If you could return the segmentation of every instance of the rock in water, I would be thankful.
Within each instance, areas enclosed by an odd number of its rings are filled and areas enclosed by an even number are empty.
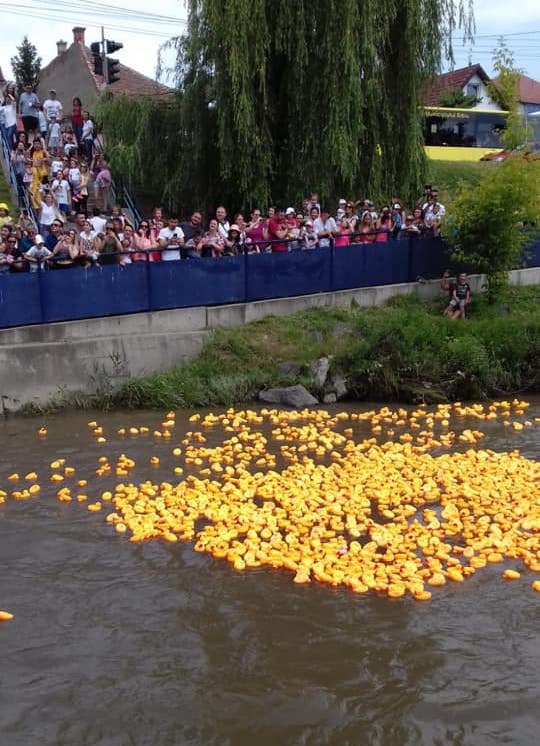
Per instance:
[[[301,409],[318,404],[318,400],[308,392],[304,386],[300,385],[285,387],[278,387],[260,391],[258,396],[260,400],[267,403],[287,405],[297,409]]]
[[[330,360],[326,357],[322,357],[311,363],[310,368],[312,379],[315,386],[319,388],[323,387],[326,381],[330,365]]]
[[[331,404],[336,403],[337,399],[337,397],[335,393],[329,393],[324,396],[323,401],[324,404]]]
[[[332,383],[332,388],[335,392],[336,396],[338,400],[343,398],[347,396],[348,392],[347,384],[346,379],[343,375],[339,374],[335,374],[332,378],[331,385]]]

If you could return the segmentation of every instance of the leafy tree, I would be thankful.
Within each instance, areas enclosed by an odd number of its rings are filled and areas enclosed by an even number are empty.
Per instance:
[[[31,43],[26,35],[25,35],[21,43],[17,48],[17,54],[11,58],[11,65],[19,94],[25,85],[30,85],[34,88],[38,86],[41,67],[41,57],[38,56],[36,46]]]
[[[490,95],[509,111],[505,128],[502,132],[500,138],[505,149],[512,150],[524,145],[527,140],[527,129],[522,115],[519,109],[519,79],[524,70],[515,66],[513,53],[506,45],[502,36],[499,41],[499,46],[493,51],[493,67],[496,73],[496,79],[488,84]]]
[[[461,88],[457,87],[452,87],[444,90],[441,94],[439,100],[439,105],[443,107],[452,108],[473,108],[479,101],[477,96],[465,94]]]
[[[488,300],[492,304],[500,295],[500,290],[508,284],[508,272],[520,265],[532,236],[531,226],[540,225],[540,161],[531,157],[518,155],[507,158],[504,162],[491,165],[478,185],[462,186],[451,207],[449,225],[450,231],[449,240],[453,245],[456,259],[469,263],[485,276],[485,288]]]
[[[275,0],[190,0],[187,33],[175,40],[177,100],[166,104],[170,115],[150,114],[167,119],[167,129],[151,139],[139,130],[137,148],[149,147],[142,162],[141,178],[151,169],[160,175],[161,189],[171,206],[181,205],[184,211],[224,201],[230,208],[264,207],[275,201],[298,201],[311,189],[317,190],[324,201],[340,196],[386,198],[398,192],[406,201],[416,198],[425,179],[426,163],[418,110],[425,80],[439,70],[443,57],[452,57],[451,34],[458,24],[468,31],[471,23],[468,0]],[[110,116],[115,103],[101,106],[100,119],[109,150],[134,142],[134,134],[125,123],[132,117]],[[163,162],[158,151],[166,140],[167,161],[161,174],[154,164]]]

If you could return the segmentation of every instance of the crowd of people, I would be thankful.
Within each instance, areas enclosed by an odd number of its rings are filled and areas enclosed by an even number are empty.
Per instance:
[[[359,201],[340,199],[333,211],[321,205],[317,193],[313,192],[298,207],[254,209],[249,216],[238,211],[230,221],[226,208],[220,205],[206,222],[201,212],[196,211],[183,223],[174,214],[165,219],[161,208],[155,208],[150,217],[135,224],[118,205],[110,205],[111,172],[105,155],[94,148],[94,123],[77,96],[73,99],[70,111],[66,113],[54,90],[42,104],[30,85],[17,97],[14,85],[9,83],[4,91],[0,113],[0,125],[11,153],[11,164],[17,180],[20,206],[31,205],[33,210],[22,210],[18,221],[12,219],[5,204],[0,204],[0,273],[110,264],[128,265],[134,262],[234,256],[243,253],[282,252],[371,243],[439,235],[446,211],[435,188],[429,187],[411,211],[407,210],[397,196],[377,210],[370,199]],[[29,212],[38,218],[34,222]]]
[[[265,216],[255,208],[247,221],[242,213],[236,213],[230,223],[225,207],[219,206],[205,228],[202,213],[195,210],[188,221],[180,222],[174,215],[164,219],[162,208],[155,207],[150,218],[141,220],[136,227],[118,204],[110,208],[97,204],[87,213],[85,201],[75,202],[76,195],[68,202],[71,191],[68,179],[58,173],[48,187],[43,187],[37,226],[26,210],[22,210],[18,221],[13,220],[5,203],[0,204],[0,271],[19,271],[52,268],[114,264],[126,265],[141,261],[167,261],[184,259],[234,256],[245,253],[308,251],[333,245],[336,249],[349,244],[381,243],[389,240],[438,234],[444,208],[433,195],[411,214],[404,217],[401,203],[394,201],[391,208],[383,207],[379,214],[368,199],[359,204],[339,201],[335,215],[318,205],[316,193],[303,204],[303,213],[293,209],[269,208]]]

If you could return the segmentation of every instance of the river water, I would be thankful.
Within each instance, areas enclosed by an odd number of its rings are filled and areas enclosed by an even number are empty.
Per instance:
[[[530,590],[532,572],[511,583],[500,582],[500,565],[478,573],[471,579],[439,588],[428,604],[405,598],[395,600],[318,585],[294,586],[289,573],[260,568],[237,574],[226,562],[195,552],[189,543],[150,542],[134,544],[113,533],[101,514],[92,514],[76,503],[65,505],[54,499],[55,486],[43,485],[39,500],[9,501],[0,506],[0,607],[15,613],[14,621],[0,624],[0,745],[5,746],[259,746],[318,745],[347,746],[489,746],[493,744],[537,745],[540,731],[540,596]],[[171,445],[145,439],[113,439],[101,445],[88,435],[88,415],[72,414],[48,418],[46,438],[35,435],[41,421],[18,419],[0,423],[0,488],[13,470],[45,472],[51,459],[62,456],[75,466],[79,477],[93,475],[98,457],[104,453],[111,459],[122,451],[139,460],[159,453],[161,479],[172,479]],[[520,451],[529,458],[540,459],[540,425],[518,433],[491,422],[481,447]],[[156,426],[162,418],[152,413],[117,413],[97,417],[107,432],[131,424]],[[106,479],[88,486],[89,500],[109,483]],[[136,479],[157,478],[149,465],[138,470]],[[185,415],[177,414],[177,431],[191,428]],[[527,415],[540,417],[538,398]]]

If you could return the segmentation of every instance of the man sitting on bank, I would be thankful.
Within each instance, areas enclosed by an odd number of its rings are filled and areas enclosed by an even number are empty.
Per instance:
[[[450,285],[450,300],[443,314],[454,320],[466,317],[466,307],[471,303],[471,294],[470,287],[467,281],[467,273],[460,273],[456,282]]]

